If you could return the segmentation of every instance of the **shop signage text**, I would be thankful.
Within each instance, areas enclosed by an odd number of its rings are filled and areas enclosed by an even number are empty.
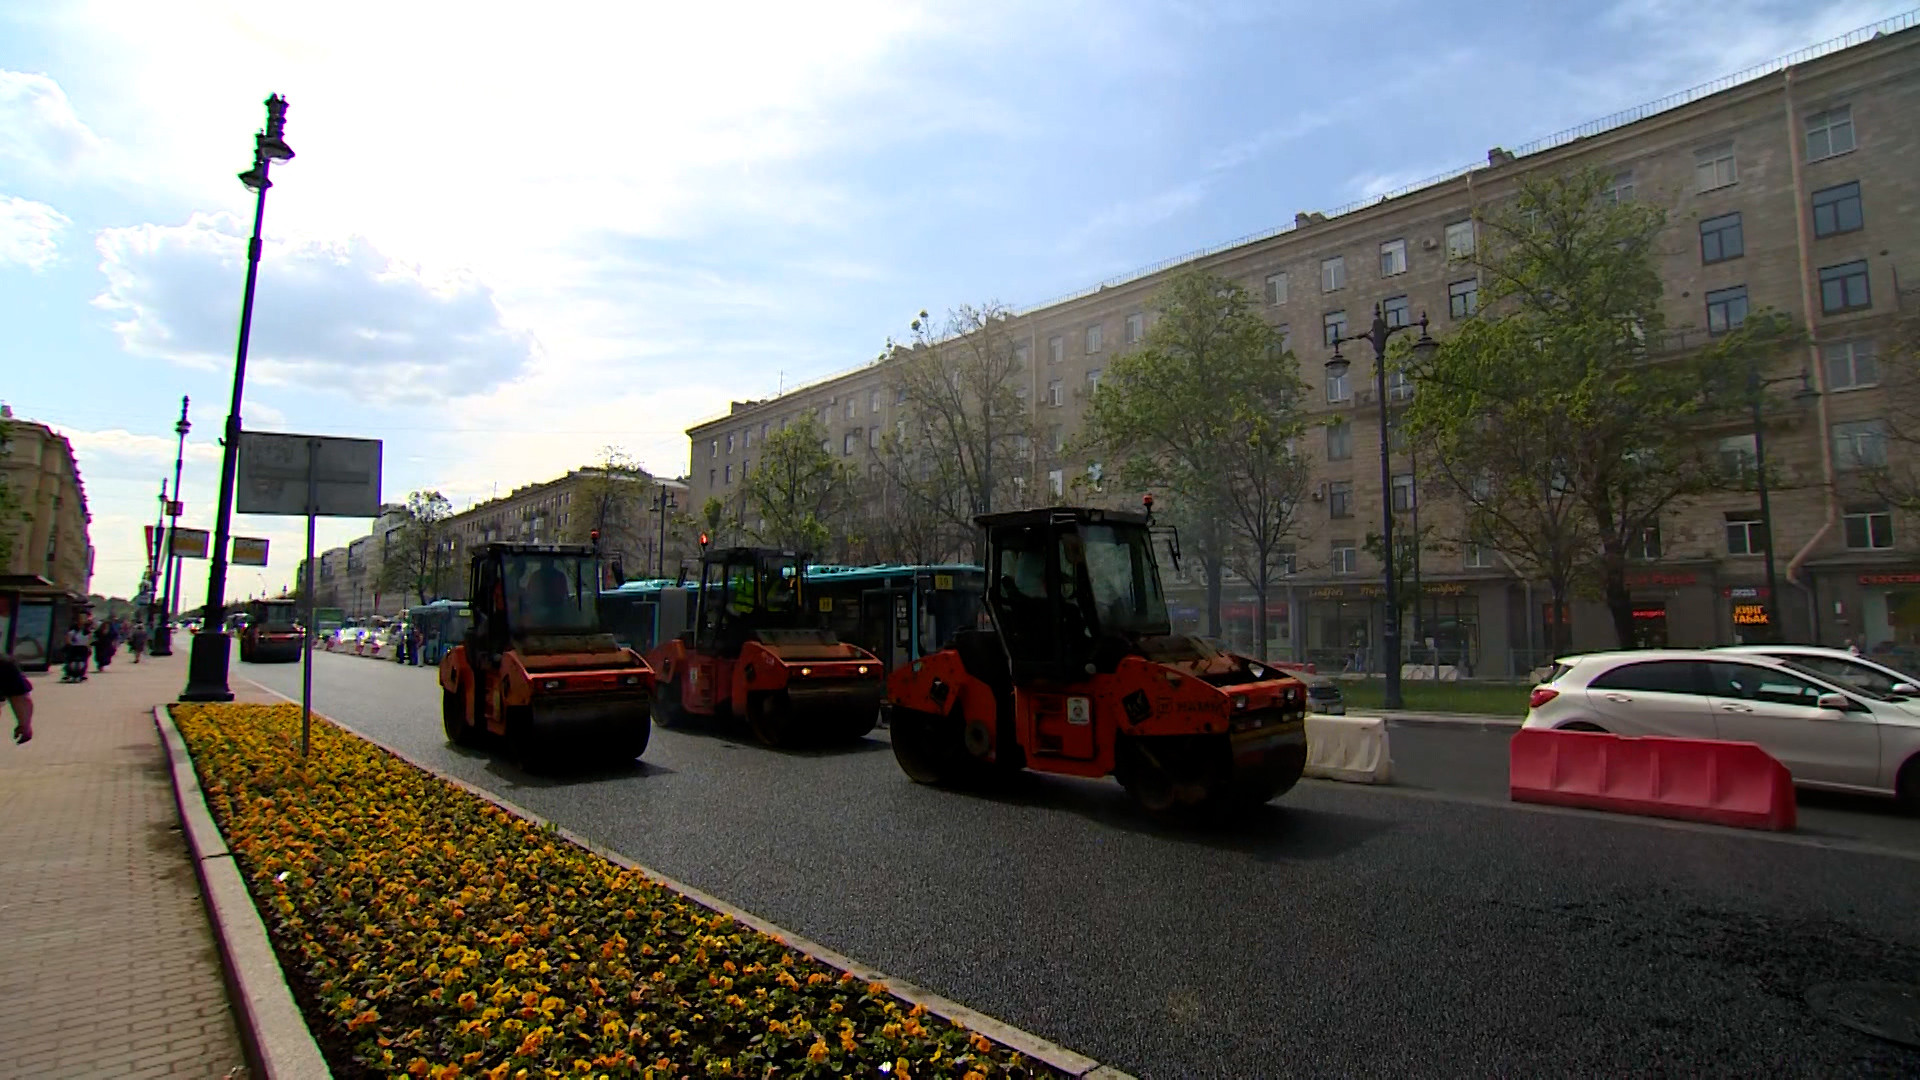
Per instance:
[[[1655,587],[1670,587],[1689,586],[1697,583],[1697,575],[1691,572],[1664,572],[1651,571],[1627,574],[1624,583],[1630,588]]]
[[[1920,584],[1920,573],[1912,572],[1901,572],[1899,573],[1863,574],[1859,576],[1859,583],[1863,585],[1871,585]]]

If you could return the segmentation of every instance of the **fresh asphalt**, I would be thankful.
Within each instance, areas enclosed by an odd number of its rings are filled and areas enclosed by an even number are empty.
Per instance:
[[[755,747],[743,733],[656,732],[641,765],[565,776],[528,776],[507,759],[447,746],[431,670],[325,653],[314,658],[315,707],[352,728],[836,950],[1144,1078],[1387,1075],[1916,1075],[1920,1051],[1852,1031],[1809,1010],[1808,989],[1836,982],[1920,982],[1920,820],[1864,800],[1817,800],[1794,839],[1580,812],[1531,810],[1504,803],[1505,730],[1395,724],[1392,751],[1402,784],[1383,790],[1309,780],[1227,832],[1160,826],[1132,810],[1117,785],[1029,775],[994,793],[954,793],[914,785],[899,772],[882,731],[846,750],[783,754]],[[236,673],[297,696],[298,665],[236,665]]]

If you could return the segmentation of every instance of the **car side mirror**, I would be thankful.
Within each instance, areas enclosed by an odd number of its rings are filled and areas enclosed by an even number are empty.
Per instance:
[[[1849,711],[1851,707],[1851,699],[1844,694],[1834,693],[1826,693],[1819,696],[1816,701],[1817,707],[1824,710],[1843,711]]]
[[[1909,682],[1896,682],[1890,688],[1890,693],[1903,696],[1913,696],[1920,695],[1920,688]]]

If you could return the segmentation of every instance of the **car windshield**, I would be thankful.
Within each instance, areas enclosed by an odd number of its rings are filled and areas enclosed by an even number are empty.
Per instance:
[[[596,564],[591,557],[556,555],[521,555],[507,558],[503,567],[511,624],[518,633],[581,633],[598,629]]]
[[[1149,535],[1144,528],[1119,528],[1103,524],[1083,525],[1078,534],[1063,537],[1063,556],[1083,569],[1101,628],[1106,632],[1167,633],[1170,622],[1149,545]]]
[[[1801,658],[1781,659],[1783,666],[1801,675],[1810,677],[1823,684],[1828,684],[1874,701],[1887,702],[1901,700],[1891,695],[1881,692],[1859,681],[1841,676],[1807,663]]]

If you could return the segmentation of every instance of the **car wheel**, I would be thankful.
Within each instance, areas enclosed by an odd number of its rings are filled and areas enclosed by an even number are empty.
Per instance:
[[[1582,721],[1578,721],[1562,725],[1557,730],[1593,733],[1607,733],[1605,729],[1593,723]]]

